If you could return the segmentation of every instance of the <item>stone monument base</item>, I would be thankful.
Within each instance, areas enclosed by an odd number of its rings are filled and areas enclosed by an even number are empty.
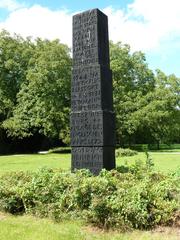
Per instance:
[[[99,147],[72,147],[72,162],[71,167],[72,165],[72,171],[74,171],[76,169],[80,169],[85,168],[90,170],[93,174],[98,175],[100,171],[104,168],[108,170],[115,168],[115,160],[114,162],[115,156],[115,151],[114,147],[105,146],[101,146]]]

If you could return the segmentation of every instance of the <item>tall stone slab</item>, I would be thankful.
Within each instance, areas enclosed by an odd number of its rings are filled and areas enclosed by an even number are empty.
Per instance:
[[[114,148],[115,144],[115,124],[113,108],[112,85],[112,73],[110,69],[109,56],[108,23],[107,16],[97,9],[93,9],[73,16],[73,64],[71,90],[71,118],[70,116],[71,132],[72,160],[72,170],[85,168],[89,169],[92,173],[97,174],[104,168],[109,170],[115,167],[115,152]]]

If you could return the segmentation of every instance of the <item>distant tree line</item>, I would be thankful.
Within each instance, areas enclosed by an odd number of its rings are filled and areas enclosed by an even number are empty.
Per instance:
[[[72,61],[70,51],[68,47],[57,40],[52,41],[39,39],[33,40],[29,38],[24,39],[18,35],[11,36],[7,31],[0,32],[0,151],[5,148],[9,141],[15,145],[19,142],[25,142],[31,139],[37,144],[40,136],[49,139],[60,139],[62,143],[69,144],[70,85]],[[122,145],[136,143],[180,143],[180,79],[173,75],[168,76],[158,69],[155,74],[149,69],[145,56],[142,52],[137,52],[131,53],[130,46],[119,43],[115,44],[110,42],[110,52],[111,68],[113,72],[113,85],[114,105],[116,116],[116,134],[117,144]]]

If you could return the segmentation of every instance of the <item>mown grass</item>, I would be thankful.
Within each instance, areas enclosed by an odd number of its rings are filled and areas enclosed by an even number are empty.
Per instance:
[[[169,172],[176,171],[179,166],[180,168],[180,153],[176,152],[150,152],[150,157],[153,161],[154,165],[154,167],[156,170],[168,173]],[[138,155],[130,156],[132,157],[120,157],[116,159],[117,166],[128,164],[130,165],[135,163],[135,161],[140,160],[144,162],[146,161],[146,157],[145,153],[141,152],[139,152]]]
[[[70,161],[71,155],[69,154],[26,154],[22,155],[16,155],[0,156],[0,173],[10,171],[34,171],[41,167],[56,168],[60,168],[66,170],[70,170],[70,165],[71,165]]]
[[[106,232],[98,230],[86,225],[79,221],[64,221],[60,223],[55,223],[50,220],[46,219],[41,219],[30,216],[13,216],[0,213],[0,239],[3,240],[39,240],[110,240],[153,240],[178,240],[179,238],[177,229],[161,229],[161,232],[155,231],[135,231],[127,233],[110,232]]]
[[[56,154],[52,153],[54,154],[32,154],[18,155],[0,156],[0,173],[6,172],[9,171],[20,171],[18,170],[27,171],[35,171],[39,168],[43,167],[54,168],[60,168],[64,170],[70,170],[71,166],[71,155],[69,154]],[[150,157],[152,158],[155,165],[155,169],[159,171],[168,172],[177,170],[178,167],[180,167],[180,154],[177,152],[150,152]],[[133,156],[129,157],[118,157],[116,160],[116,165],[118,166],[126,164],[126,162],[129,164],[133,164],[136,160],[140,160],[145,161],[146,159],[145,153],[139,151],[138,155]]]

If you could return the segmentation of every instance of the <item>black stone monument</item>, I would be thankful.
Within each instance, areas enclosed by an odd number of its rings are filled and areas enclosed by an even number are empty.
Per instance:
[[[92,173],[97,174],[104,168],[109,170],[115,168],[115,124],[113,108],[112,87],[112,73],[110,69],[109,56],[108,23],[107,16],[97,9],[93,9],[73,16],[73,64],[71,90],[71,115],[70,119],[71,125],[72,166],[72,170],[85,168],[89,169]]]

